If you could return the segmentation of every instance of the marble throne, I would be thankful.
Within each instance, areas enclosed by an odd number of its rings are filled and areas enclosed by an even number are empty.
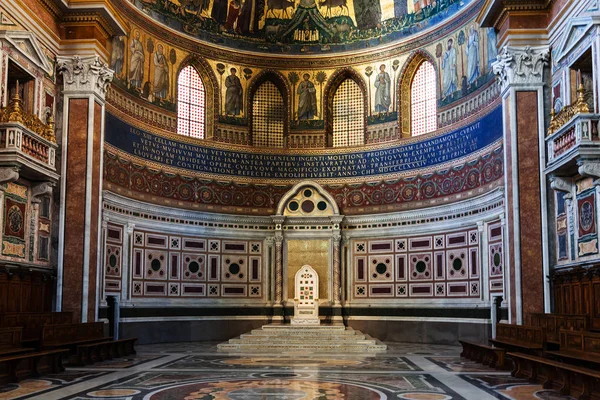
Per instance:
[[[319,325],[319,306],[318,302],[319,292],[319,278],[317,273],[310,265],[305,265],[297,271],[295,278],[294,315],[291,321],[291,325]]]

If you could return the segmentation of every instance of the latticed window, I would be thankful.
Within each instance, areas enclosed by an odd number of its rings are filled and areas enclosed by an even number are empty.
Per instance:
[[[191,66],[187,66],[181,70],[178,79],[178,106],[177,119],[178,123],[177,134],[199,138],[204,138],[205,128],[205,91],[203,83],[197,70]]]
[[[436,121],[437,117],[436,104],[436,74],[433,66],[429,61],[424,61],[417,70],[414,76],[411,86],[411,131],[413,136],[424,134],[432,131],[436,129]]]
[[[270,81],[266,81],[260,85],[253,96],[252,105],[252,135],[253,145],[257,146],[282,148],[284,144],[284,129],[285,109],[282,96],[276,85]]]
[[[346,79],[341,84],[336,91],[333,100],[333,147],[353,146],[364,144],[364,101],[363,94],[358,84],[351,79]]]

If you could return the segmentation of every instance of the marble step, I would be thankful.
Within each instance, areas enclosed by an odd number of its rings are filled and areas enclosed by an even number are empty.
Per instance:
[[[267,325],[263,325],[261,329],[266,330],[272,330],[270,329],[279,330],[292,330],[296,331],[301,330],[306,330],[329,331],[339,331],[354,330],[350,327],[347,327],[342,324],[333,324],[311,325],[300,325],[278,324],[269,324]]]
[[[274,334],[289,335],[295,335],[300,336],[312,334],[317,335],[355,335],[357,331],[353,330],[352,328],[344,329],[319,329],[315,327],[303,327],[299,329],[298,328],[282,327],[273,328],[265,326],[261,327],[263,328],[252,330],[250,334],[257,335],[270,335]]]
[[[332,344],[310,343],[297,344],[283,343],[266,343],[262,344],[252,343],[238,343],[234,344],[226,343],[218,344],[218,350],[229,351],[259,352],[288,351],[297,351],[299,350],[325,352],[362,352],[385,351],[388,347],[384,344]]]
[[[290,339],[310,341],[324,340],[327,341],[345,341],[360,340],[365,339],[365,335],[358,332],[357,334],[351,335],[319,335],[315,334],[299,335],[281,335],[272,333],[254,334],[242,334],[239,338],[246,340],[265,341],[281,339]]]
[[[323,340],[319,341],[315,340],[310,340],[287,338],[277,338],[268,340],[252,338],[236,338],[228,340],[230,344],[251,344],[260,345],[267,344],[265,345],[282,344],[304,344],[317,343],[325,345],[363,345],[361,344],[371,345],[376,344],[376,341],[371,339],[365,339],[364,337],[353,340]]]

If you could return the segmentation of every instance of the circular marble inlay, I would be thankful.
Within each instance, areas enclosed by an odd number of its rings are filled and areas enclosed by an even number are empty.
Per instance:
[[[313,201],[307,200],[303,202],[301,206],[303,211],[307,213],[309,213],[313,211],[315,206]]]
[[[100,390],[87,393],[87,395],[94,397],[104,398],[108,397],[109,398],[115,397],[130,396],[140,393],[140,391],[131,389],[107,389],[105,390]]]
[[[317,205],[317,208],[321,211],[323,211],[327,209],[327,203],[324,201],[319,201]]]
[[[448,400],[452,399],[452,397],[444,394],[430,393],[406,393],[408,394],[403,394],[398,396],[403,399],[420,400]]]
[[[382,263],[380,263],[376,265],[376,270],[378,274],[384,274],[386,272],[387,268],[386,264]]]
[[[234,275],[239,273],[240,271],[240,266],[236,263],[232,263],[229,267],[229,272]]]
[[[157,259],[153,259],[151,262],[151,266],[152,270],[157,271],[159,271],[161,267],[161,262]]]
[[[157,391],[148,396],[149,400],[160,400],[168,398],[178,399],[195,400],[210,398],[214,400],[226,400],[235,399],[254,400],[271,399],[275,400],[310,399],[335,400],[343,398],[350,399],[370,400],[381,399],[381,394],[377,391],[369,388],[338,382],[325,382],[276,378],[269,379],[247,379],[225,380],[202,383],[192,383]]]
[[[495,255],[494,253],[493,262],[494,266],[498,267],[500,265],[501,259],[500,255],[501,254],[497,253]]]
[[[189,263],[188,266],[189,271],[193,273],[197,273],[199,271],[200,267],[200,266],[197,261],[193,261]]]
[[[261,399],[276,399],[287,400],[302,399],[306,397],[306,392],[302,391],[285,388],[251,388],[249,389],[245,389],[229,392],[227,397],[233,400]]]
[[[289,203],[289,206],[288,206],[291,211],[297,211],[299,207],[299,206],[298,202],[294,201],[293,201]]]
[[[462,260],[458,258],[455,258],[452,264],[452,268],[453,266],[454,270],[459,271],[461,270],[463,263],[462,265]]]
[[[109,257],[109,264],[112,268],[116,267],[117,263],[117,257],[113,254],[112,253]]]
[[[422,273],[425,272],[426,268],[426,263],[423,261],[418,261],[416,264],[415,268],[418,273]]]
[[[304,193],[303,193],[305,197],[311,197],[312,195],[312,191],[309,189],[304,190]]]

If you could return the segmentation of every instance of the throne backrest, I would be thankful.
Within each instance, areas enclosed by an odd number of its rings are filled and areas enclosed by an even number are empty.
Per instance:
[[[295,274],[295,297],[298,301],[298,307],[310,307],[314,306],[315,302],[319,297],[319,278],[317,273],[310,265],[305,265]]]

